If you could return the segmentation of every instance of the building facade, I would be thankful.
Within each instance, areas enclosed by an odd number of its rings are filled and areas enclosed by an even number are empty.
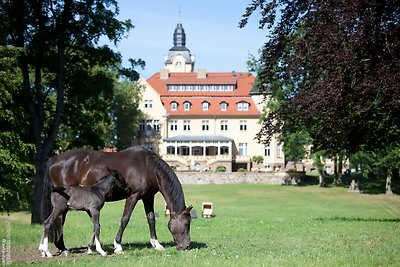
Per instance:
[[[259,144],[255,138],[260,129],[259,119],[267,98],[257,92],[254,88],[255,77],[247,72],[208,72],[204,70],[194,70],[195,60],[186,46],[186,35],[181,23],[178,23],[173,35],[173,47],[169,50],[169,54],[164,59],[165,67],[146,80],[140,80],[142,91],[139,107],[145,118],[139,126],[139,143],[158,153],[163,159],[178,170],[214,170],[223,166],[228,171],[235,171],[241,168],[246,170],[275,171],[284,169],[284,157],[281,145],[274,137],[269,144]],[[257,165],[252,158],[261,157],[263,163]]]

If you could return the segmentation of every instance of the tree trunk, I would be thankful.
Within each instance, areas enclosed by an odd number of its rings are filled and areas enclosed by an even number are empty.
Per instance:
[[[317,167],[317,169],[319,176],[319,185],[320,187],[324,187],[325,186],[324,175],[323,177],[323,172],[322,168]]]
[[[387,172],[386,184],[385,191],[386,195],[393,195],[393,193],[391,189],[392,174],[392,170],[390,168]]]
[[[341,161],[340,157],[337,156],[339,155],[335,155],[334,160],[334,185],[341,185],[342,181],[341,180],[341,173],[339,171],[339,165],[342,165],[340,164],[339,163],[340,159]]]

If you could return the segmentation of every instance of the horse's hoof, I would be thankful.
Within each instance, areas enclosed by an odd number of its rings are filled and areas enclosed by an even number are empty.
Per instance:
[[[114,253],[117,254],[124,254],[124,251],[122,250],[114,250]]]
[[[122,254],[124,253],[122,248],[121,244],[118,244],[115,240],[114,243],[114,253],[117,254]]]
[[[69,251],[68,250],[64,250],[63,252],[62,250],[62,255],[63,253],[65,257],[68,257],[69,253]]]
[[[163,251],[166,249],[161,245],[155,247],[154,246],[155,250],[159,251]]]
[[[100,252],[101,256],[106,256],[108,254],[105,252],[101,252],[101,254]]]
[[[162,251],[164,251],[165,250],[163,246],[161,245],[157,239],[150,239],[150,242],[152,246],[155,250]]]

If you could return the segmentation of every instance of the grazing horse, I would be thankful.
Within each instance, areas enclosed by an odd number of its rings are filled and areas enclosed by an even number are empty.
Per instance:
[[[42,202],[42,218],[46,218],[51,212],[50,197],[51,187],[63,187],[70,185],[88,186],[93,184],[106,174],[105,165],[119,171],[125,179],[130,191],[129,195],[125,192],[118,192],[106,197],[106,201],[114,201],[126,199],[119,229],[114,241],[114,253],[122,253],[121,241],[123,233],[128,223],[134,208],[138,201],[142,199],[150,231],[150,243],[156,250],[164,250],[163,246],[158,242],[155,227],[154,202],[154,196],[157,192],[161,192],[171,212],[170,220],[168,226],[178,249],[187,249],[190,244],[190,212],[192,206],[186,207],[182,187],[176,175],[168,164],[153,152],[143,147],[131,147],[119,152],[112,153],[82,150],[69,151],[50,158],[47,164]],[[64,244],[62,230],[65,219],[65,213],[57,218],[53,231],[54,237],[54,243],[60,251],[67,251]]]
[[[42,257],[52,257],[52,255],[49,251],[48,246],[48,238],[51,227],[57,218],[62,214],[66,214],[69,209],[83,210],[86,211],[91,218],[93,223],[93,236],[88,246],[88,253],[91,254],[94,243],[97,251],[103,256],[107,254],[102,248],[99,240],[100,228],[99,219],[100,215],[100,211],[104,205],[105,201],[107,195],[112,194],[116,190],[122,190],[129,193],[129,189],[125,180],[119,175],[117,171],[108,169],[109,174],[100,179],[93,185],[87,187],[75,186],[70,186],[53,188],[51,195],[51,200],[53,208],[52,212],[44,223],[44,229],[41,241],[39,247]]]

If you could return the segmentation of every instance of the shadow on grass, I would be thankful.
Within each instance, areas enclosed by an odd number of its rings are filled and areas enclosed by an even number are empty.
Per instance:
[[[384,218],[386,219],[380,218],[367,218],[353,217],[349,217],[333,216],[335,217],[331,217],[323,218],[324,217],[315,218],[315,220],[320,221],[337,221],[358,222],[356,221],[365,222],[400,222],[400,218]]]
[[[124,251],[140,250],[147,249],[152,249],[152,247],[150,243],[142,243],[137,242],[133,243],[126,243],[122,244]],[[74,254],[87,254],[87,250],[88,250],[87,246],[83,246],[79,247],[68,248],[69,253]],[[205,243],[197,242],[191,242],[190,247],[190,249],[200,249],[207,248],[207,245]],[[108,255],[114,254],[114,245],[112,244],[103,244],[102,246],[103,250],[107,252]],[[175,248],[176,243],[172,242],[169,242],[161,244],[166,248],[173,247]],[[93,249],[93,253],[96,254],[95,249]],[[60,256],[60,253],[55,254]]]

